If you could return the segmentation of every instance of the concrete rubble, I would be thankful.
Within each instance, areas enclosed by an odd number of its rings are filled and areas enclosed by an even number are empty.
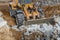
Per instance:
[[[26,31],[24,31],[25,39],[27,39],[30,40],[31,35],[33,35],[34,37],[36,36],[36,38],[34,38],[40,40],[41,39],[42,40],[46,39],[46,40],[55,40],[56,39],[56,40],[59,39],[58,34],[60,34],[60,22],[59,21],[60,20],[60,17],[58,16],[53,19],[56,21],[55,25],[52,25],[49,23],[47,24],[47,23],[43,23],[43,24],[33,24],[25,27],[25,26],[22,26],[20,27],[20,31],[26,30]],[[39,37],[44,35],[44,37]],[[34,33],[36,33],[35,36],[34,36]],[[52,37],[51,39],[50,37]],[[29,37],[27,38],[27,37]],[[38,36],[38,37],[37,36]],[[42,39],[41,39],[42,38]]]

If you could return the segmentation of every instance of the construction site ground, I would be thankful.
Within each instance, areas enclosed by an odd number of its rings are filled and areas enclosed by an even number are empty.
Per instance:
[[[15,19],[10,16],[10,14],[9,14],[9,8],[7,6],[0,6],[1,9],[0,10],[3,14],[2,16],[4,18],[4,20],[6,20],[7,22],[8,27],[4,26],[3,27],[0,27],[0,40],[20,40],[23,37],[23,32],[17,31],[17,30],[10,28],[17,24],[15,23]],[[60,6],[58,5],[58,6],[46,6],[46,7],[43,7],[44,10],[44,12],[46,14],[46,17],[49,17],[53,15],[55,11],[57,13],[60,14]],[[28,37],[30,38],[30,40],[35,40],[35,35],[38,35],[37,33],[33,33],[33,34],[31,34],[30,36],[26,36],[28,38]],[[5,8],[4,11],[3,8]],[[42,35],[42,34],[39,34],[39,35]],[[49,13],[47,14],[47,13]],[[6,8],[5,7],[6,7]],[[27,40],[27,39],[26,40]]]

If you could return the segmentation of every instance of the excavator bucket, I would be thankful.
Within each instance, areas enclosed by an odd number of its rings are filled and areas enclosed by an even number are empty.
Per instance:
[[[37,24],[46,23],[50,23],[54,21],[54,18],[44,18],[42,19],[38,19],[34,20],[24,21],[24,25],[28,25]]]

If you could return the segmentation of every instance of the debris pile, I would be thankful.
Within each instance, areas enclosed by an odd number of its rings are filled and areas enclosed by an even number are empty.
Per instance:
[[[35,39],[39,39],[39,40],[41,39],[42,40],[46,39],[47,40],[49,39],[50,40],[51,39],[51,40],[54,40],[58,38],[58,34],[60,34],[60,23],[59,20],[60,20],[60,17],[59,16],[54,16],[54,19],[56,23],[55,23],[55,25],[52,25],[50,23],[42,23],[42,24],[32,24],[33,25],[25,26],[24,25],[20,27],[20,31],[23,31],[23,35],[24,35],[23,38],[27,40],[32,40],[32,39],[35,40]],[[24,30],[24,31],[23,30]]]

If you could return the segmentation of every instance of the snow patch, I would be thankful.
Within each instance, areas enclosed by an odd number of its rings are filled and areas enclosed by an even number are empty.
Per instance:
[[[2,11],[1,13],[0,11],[0,18],[3,14]]]
[[[0,18],[0,27],[1,27],[7,24],[7,23],[1,16]]]

